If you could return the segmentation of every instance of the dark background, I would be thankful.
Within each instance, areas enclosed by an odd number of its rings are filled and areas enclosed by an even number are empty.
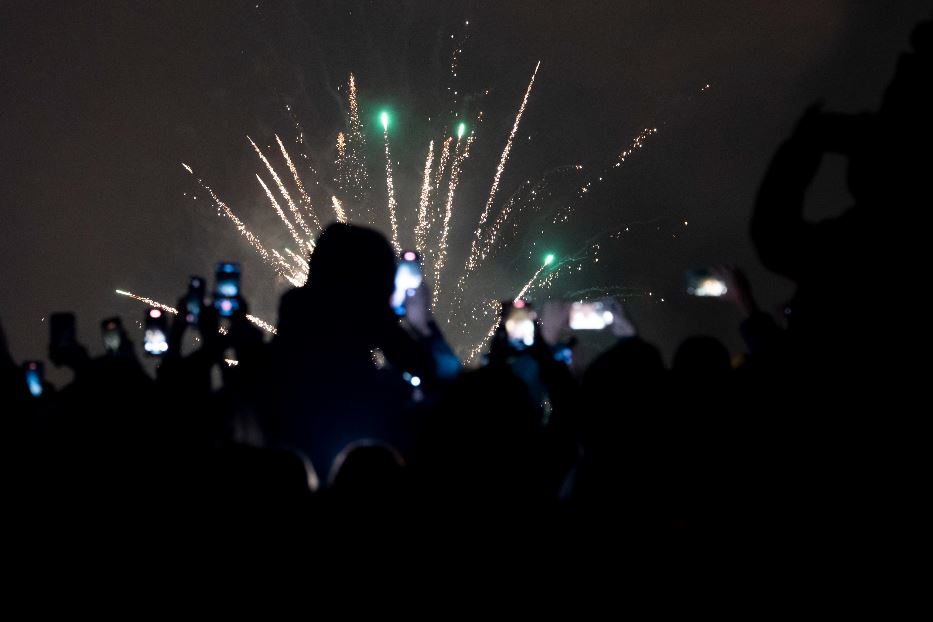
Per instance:
[[[746,266],[764,306],[773,310],[791,293],[788,283],[760,269],[746,231],[755,191],[773,151],[808,104],[822,97],[829,108],[852,112],[876,106],[914,23],[930,15],[930,2],[869,3],[837,0],[712,2],[638,1],[592,2],[279,2],[226,0],[191,2],[0,2],[0,72],[4,91],[0,130],[0,314],[16,359],[45,358],[48,313],[73,309],[79,316],[79,337],[99,352],[98,320],[118,313],[129,323],[142,317],[142,305],[114,295],[114,288],[128,289],[172,304],[184,292],[188,274],[211,275],[213,261],[223,258],[244,262],[244,286],[257,314],[274,322],[278,293],[284,289],[180,167],[182,160],[192,165],[271,248],[289,242],[253,178],[261,166],[244,138],[248,134],[265,146],[276,132],[291,142],[296,132],[282,105],[290,103],[318,160],[332,159],[333,138],[343,122],[341,85],[352,70],[358,77],[365,124],[383,103],[394,110],[393,141],[400,209],[413,208],[427,139],[445,109],[451,34],[464,43],[459,83],[464,93],[491,92],[481,101],[486,119],[464,173],[454,245],[462,249],[487,192],[499,153],[536,60],[543,63],[499,197],[503,200],[523,178],[558,164],[583,163],[594,173],[628,145],[639,129],[657,126],[660,133],[616,172],[610,186],[561,230],[548,231],[541,243],[565,254],[579,239],[634,223],[622,239],[601,244],[600,262],[561,286],[568,291],[592,285],[625,285],[653,293],[630,301],[631,312],[647,337],[659,343],[668,355],[682,338],[692,333],[714,333],[738,351],[737,314],[720,301],[695,300],[681,293],[683,270],[727,261]],[[810,217],[823,218],[845,209],[844,162],[830,160],[810,199]],[[508,294],[536,269],[535,249],[524,244],[490,269],[490,279]],[[374,187],[381,188],[378,128],[368,131]],[[463,265],[459,249],[449,265]]]

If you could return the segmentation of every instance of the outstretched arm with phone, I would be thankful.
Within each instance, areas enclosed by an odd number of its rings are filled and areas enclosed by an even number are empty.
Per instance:
[[[818,102],[806,110],[789,139],[778,148],[759,189],[751,223],[751,236],[763,264],[771,270],[795,280],[799,279],[812,264],[813,255],[823,250],[818,246],[820,225],[806,222],[803,216],[806,192],[818,171],[825,153],[837,153],[850,156],[856,148],[855,142],[867,131],[870,117],[825,113]]]

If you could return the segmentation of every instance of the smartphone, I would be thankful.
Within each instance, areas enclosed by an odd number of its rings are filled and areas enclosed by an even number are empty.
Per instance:
[[[200,314],[205,294],[205,280],[199,276],[190,276],[188,292],[186,298],[186,322],[190,325],[198,325]]]
[[[686,276],[687,285],[686,290],[689,295],[700,297],[720,297],[726,294],[728,290],[726,283],[709,269],[700,269],[688,272]]]
[[[66,349],[75,346],[77,342],[76,338],[75,317],[74,313],[55,313],[50,316],[50,344],[52,348],[59,349]]]
[[[503,301],[502,319],[510,345],[518,350],[533,346],[535,341],[535,323],[537,316],[530,303],[521,299],[509,301]]]
[[[391,299],[391,305],[398,316],[405,316],[405,304],[408,298],[413,296],[423,280],[420,264],[420,258],[417,252],[410,250],[406,250],[402,254],[396,270],[394,290]]]
[[[592,302],[576,302],[572,303],[569,313],[569,327],[573,330],[601,330],[612,324],[614,319],[613,313],[609,310],[604,302],[598,301]]]
[[[215,278],[214,305],[221,317],[231,317],[239,308],[240,284],[241,271],[239,263],[221,262],[217,264]]]
[[[28,390],[33,397],[40,397],[43,393],[44,367],[42,361],[27,361],[23,366]]]
[[[167,321],[164,312],[157,308],[149,308],[146,313],[144,328],[144,351],[151,356],[161,356],[168,350],[167,335]]]
[[[124,333],[121,319],[117,317],[102,320],[101,327],[102,337],[106,354],[116,354],[120,349],[122,342]]]

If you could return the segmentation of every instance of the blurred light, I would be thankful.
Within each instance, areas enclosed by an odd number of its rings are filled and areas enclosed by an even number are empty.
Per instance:
[[[38,377],[37,373],[33,371],[27,374],[27,382],[30,393],[33,397],[39,397],[43,394],[43,389],[41,381]]]
[[[466,128],[466,127],[465,123],[460,123],[458,127],[458,131],[457,135],[458,139],[462,138],[465,132]]]
[[[152,318],[160,318],[162,314],[160,310],[158,309],[150,309],[149,313],[149,317]]]
[[[388,112],[384,111],[380,113],[380,117],[381,123],[384,129],[384,131],[387,131],[389,123],[389,116]]]
[[[419,387],[421,383],[421,381],[420,377],[416,376],[411,376],[409,383],[414,387]]]
[[[544,261],[544,265],[549,265],[553,262],[555,258],[554,254],[548,254],[545,259]]]
[[[406,251],[403,256],[404,260],[409,261],[415,261],[417,257],[416,253],[413,251]]]
[[[704,278],[698,285],[694,294],[698,296],[719,297],[725,294],[728,290],[726,284],[718,278]]]

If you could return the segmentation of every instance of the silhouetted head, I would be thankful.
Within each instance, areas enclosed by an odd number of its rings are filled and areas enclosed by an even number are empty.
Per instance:
[[[629,431],[624,427],[633,421],[643,419],[665,395],[664,386],[667,376],[660,352],[655,346],[637,337],[620,340],[618,344],[598,357],[584,373],[583,388],[585,406],[581,416],[581,432],[584,442],[588,444],[595,442],[613,445]]]
[[[713,337],[705,336],[693,336],[685,340],[678,348],[673,361],[672,372],[681,377],[704,378],[717,377],[727,375],[731,370],[731,362],[729,353],[723,344]]]
[[[329,488],[339,497],[363,500],[384,497],[398,492],[403,474],[404,460],[395,449],[385,443],[369,440],[363,440],[352,443],[342,450],[335,460],[330,475]]]
[[[389,301],[394,284],[395,256],[387,240],[375,230],[338,223],[328,226],[319,237],[310,260],[309,278],[306,285],[289,291],[282,297],[279,310],[277,344],[300,352],[315,344],[338,344],[341,351],[367,352],[376,344],[379,335],[394,318]]]
[[[620,390],[624,387],[630,389],[631,381],[650,380],[657,379],[664,375],[665,369],[659,350],[651,344],[639,338],[622,339],[612,348],[599,357],[587,371],[587,375],[591,381],[604,383],[615,390]]]
[[[327,227],[318,238],[314,252],[311,256],[309,277],[307,285],[315,294],[354,305],[377,306],[388,308],[394,282],[395,264],[394,252],[385,237],[375,230],[346,224],[335,223]]]

